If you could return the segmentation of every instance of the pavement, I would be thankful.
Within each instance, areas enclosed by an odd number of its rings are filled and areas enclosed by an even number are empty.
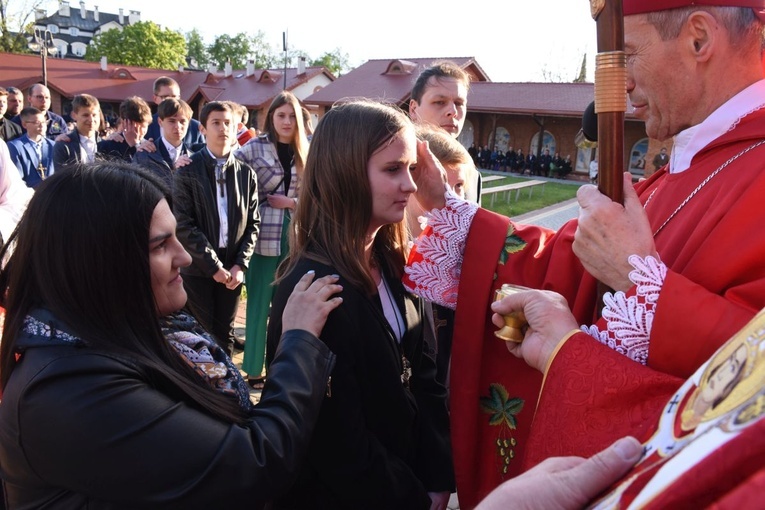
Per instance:
[[[513,218],[513,221],[521,223],[542,226],[556,230],[566,222],[578,215],[579,207],[575,198],[567,201],[523,214]],[[236,335],[244,339],[244,330],[246,319],[246,300],[241,300],[235,321]],[[459,503],[456,492],[451,497],[447,506],[448,510],[459,510]],[[235,351],[232,358],[235,364],[241,369],[243,351]],[[254,403],[260,402],[261,390],[251,389],[250,394],[251,398]],[[552,179],[545,179],[552,181],[573,184],[577,183],[568,180]],[[501,174],[501,172],[487,172],[483,172]]]

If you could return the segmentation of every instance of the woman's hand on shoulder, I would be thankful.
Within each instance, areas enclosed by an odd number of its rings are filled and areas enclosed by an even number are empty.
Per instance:
[[[328,275],[313,281],[315,275],[314,271],[310,271],[301,277],[288,299],[282,315],[282,332],[294,329],[299,329],[307,331],[319,338],[329,313],[340,305],[344,299],[334,295],[342,291],[342,286],[336,283],[340,278],[336,275]]]

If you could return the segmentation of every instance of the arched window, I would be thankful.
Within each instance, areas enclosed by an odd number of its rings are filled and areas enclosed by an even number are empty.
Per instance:
[[[496,150],[500,150],[504,153],[507,152],[508,148],[510,145],[510,140],[511,138],[509,132],[503,127],[499,127],[495,129],[494,138],[494,147]]]
[[[549,149],[549,153],[552,157],[557,151],[557,144],[554,136],[549,132],[544,130],[544,134],[540,154],[544,154],[545,149]],[[538,146],[539,136],[539,132],[537,132],[532,138],[528,153],[536,155]]]
[[[629,163],[629,171],[634,176],[641,177],[645,175],[646,156],[648,149],[648,145],[649,141],[648,138],[643,138],[634,144],[630,152]]]
[[[464,147],[469,148],[474,142],[474,128],[472,124],[469,120],[466,120],[463,126],[463,128],[458,138],[458,140]]]

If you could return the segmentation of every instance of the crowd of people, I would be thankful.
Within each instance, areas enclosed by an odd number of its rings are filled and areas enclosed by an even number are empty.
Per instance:
[[[0,125],[0,169],[0,303],[6,312],[0,354],[0,471],[6,508],[204,508],[243,504],[256,508],[359,508],[444,510],[455,489],[462,508],[699,507],[759,507],[765,472],[765,312],[765,240],[756,235],[763,219],[765,82],[762,63],[765,0],[682,0],[670,8],[658,2],[624,0],[627,92],[650,138],[676,140],[658,173],[634,186],[626,173],[623,205],[611,201],[590,184],[579,188],[580,216],[557,231],[516,223],[480,207],[480,168],[565,175],[571,160],[544,149],[539,156],[462,147],[457,140],[466,118],[470,78],[453,62],[435,62],[415,83],[408,109],[356,98],[333,106],[314,129],[295,95],[284,91],[272,101],[262,134],[247,127],[247,110],[232,102],[210,101],[195,120],[175,81],[161,77],[153,87],[157,114],[138,96],[122,101],[120,131],[101,140],[102,116],[97,98],[84,93],[73,98],[72,130],[50,111],[50,92],[36,83]],[[232,324],[244,283],[248,290],[248,309],[243,371],[230,360],[237,341]],[[520,343],[500,340],[493,334],[511,312],[523,312],[526,323]],[[527,289],[495,301],[496,291],[509,282]],[[17,89],[0,91],[0,107],[8,106]],[[259,404],[250,401],[251,386],[263,386]]]
[[[564,159],[557,151],[551,156],[549,148],[544,148],[538,158],[534,151],[525,156],[522,149],[513,150],[511,145],[506,151],[496,148],[492,150],[487,146],[476,146],[474,142],[468,150],[476,167],[491,170],[516,173],[520,175],[545,176],[565,179],[573,170],[571,155],[567,155]]]

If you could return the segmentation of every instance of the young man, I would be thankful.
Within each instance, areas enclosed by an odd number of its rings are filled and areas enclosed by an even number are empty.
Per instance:
[[[66,129],[66,123],[62,117],[50,111],[51,101],[51,97],[49,89],[44,85],[38,83],[30,87],[28,91],[28,105],[36,108],[45,114],[47,121],[46,137],[53,140],[59,135],[65,133]],[[21,126],[21,120],[18,114],[12,120],[16,123]]]
[[[80,94],[73,98],[71,116],[75,123],[75,129],[67,134],[68,141],[57,141],[54,146],[53,157],[55,167],[60,170],[65,166],[75,163],[95,161],[97,150],[97,135],[101,117],[100,104],[94,96],[87,94]]]
[[[174,178],[174,195],[178,237],[192,257],[192,265],[181,269],[190,304],[203,326],[211,332],[221,347],[231,355],[235,339],[233,326],[244,276],[254,249],[259,229],[257,180],[252,168],[234,157],[231,151],[231,144],[235,136],[232,106],[225,102],[210,102],[205,105],[200,116],[202,132],[206,137],[206,147],[193,155],[189,164],[178,169]]]
[[[420,73],[412,90],[409,106],[410,116],[415,123],[426,123],[439,127],[457,138],[461,132],[466,118],[467,96],[470,85],[470,75],[452,61],[438,61]],[[475,184],[467,188],[471,191],[467,199],[480,204],[482,181],[480,173],[476,172],[468,178]]]
[[[18,125],[5,117],[8,104],[8,98],[9,94],[5,88],[0,87],[0,139],[1,139],[7,142],[21,136],[22,132],[21,126]]]
[[[152,119],[151,111],[147,103],[140,97],[134,96],[123,100],[119,107],[120,125],[119,139],[102,140],[98,144],[98,152],[103,154],[107,157],[130,162],[134,160],[137,146],[143,138]]]
[[[140,150],[135,155],[135,162],[150,169],[159,175],[171,186],[173,185],[173,176],[177,167],[190,163],[190,157],[193,151],[183,143],[191,120],[192,110],[184,100],[170,98],[161,102],[157,110],[158,120],[162,134],[155,145],[156,151],[152,152]]]
[[[44,113],[33,107],[27,107],[21,111],[20,116],[26,133],[20,137],[8,143],[8,148],[12,161],[18,169],[21,177],[28,187],[35,187],[54,172],[53,156],[54,142],[48,139],[44,135],[47,120]]]
[[[153,86],[153,101],[158,107],[165,99],[181,99],[179,84],[174,79],[165,76],[156,79]],[[184,140],[185,146],[192,148],[201,148],[205,141],[204,136],[200,130],[200,124],[197,120],[191,119]],[[149,127],[145,135],[146,139],[155,142],[160,139],[161,133],[157,114],[155,114]],[[147,151],[152,151],[152,146],[147,146]]]

